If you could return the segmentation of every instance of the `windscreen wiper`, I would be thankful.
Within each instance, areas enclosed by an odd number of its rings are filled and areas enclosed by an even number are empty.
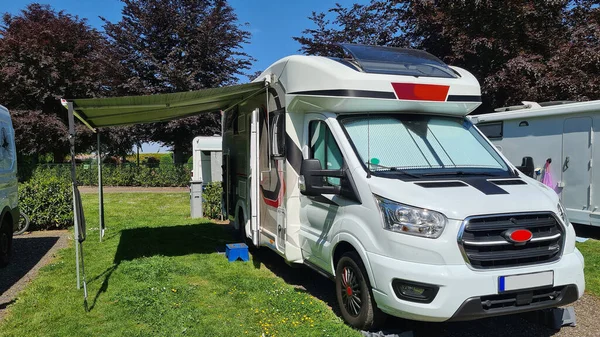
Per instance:
[[[453,171],[449,172],[445,172],[425,173],[421,174],[424,176],[444,176],[448,175],[461,176],[483,176],[496,177],[497,175],[489,173],[481,172],[472,172],[456,171]]]
[[[391,172],[402,174],[413,178],[420,178],[420,176],[415,174],[409,173],[396,167],[392,167],[366,162],[367,165],[370,171],[370,166],[376,166],[376,167],[389,170]]]

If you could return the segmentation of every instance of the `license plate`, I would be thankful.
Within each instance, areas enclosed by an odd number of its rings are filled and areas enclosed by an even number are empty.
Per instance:
[[[503,292],[515,290],[535,288],[553,285],[553,271],[542,272],[525,274],[505,276],[500,276],[498,279],[498,291]]]

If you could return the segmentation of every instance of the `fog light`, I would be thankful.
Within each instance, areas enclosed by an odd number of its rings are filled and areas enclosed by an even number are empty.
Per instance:
[[[397,297],[401,299],[414,302],[427,303],[431,303],[437,294],[439,288],[438,286],[403,280],[397,279],[393,279],[392,286]]]

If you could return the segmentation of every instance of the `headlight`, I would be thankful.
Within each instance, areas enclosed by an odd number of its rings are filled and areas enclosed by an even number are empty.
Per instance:
[[[563,223],[567,226],[569,226],[570,223],[569,222],[566,211],[562,205],[560,201],[557,205],[558,213],[558,214],[563,221]]]
[[[396,232],[429,238],[438,238],[444,230],[447,220],[443,214],[433,211],[405,205],[375,195],[376,200],[382,217],[384,228]]]

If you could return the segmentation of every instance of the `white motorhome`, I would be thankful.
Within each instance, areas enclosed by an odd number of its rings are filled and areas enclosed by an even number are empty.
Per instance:
[[[18,200],[17,172],[15,142],[14,141],[14,131],[9,111],[4,107],[0,105],[0,203],[0,267],[6,266],[9,262],[12,248],[12,242],[13,232],[19,219]]]
[[[351,57],[342,59],[313,56],[291,56],[275,62],[255,80],[269,83],[263,94],[253,96],[223,113],[223,154],[224,208],[235,225],[251,245],[269,247],[290,263],[304,264],[335,280],[337,300],[344,320],[352,326],[363,329],[375,327],[387,314],[411,319],[429,321],[467,320],[560,306],[577,300],[584,292],[583,257],[575,247],[575,234],[554,191],[521,173],[496,150],[465,116],[480,104],[480,85],[467,70],[448,66],[429,54],[414,50],[354,45],[342,45]]]
[[[594,158],[600,158],[600,147],[594,147],[594,140],[600,136],[600,101],[591,101],[587,102],[549,102],[545,103],[523,102],[523,105],[496,109],[497,112],[471,117],[477,126],[503,154],[507,159],[516,165],[525,165],[522,158],[531,157],[533,162],[529,164],[528,173],[537,172],[534,176],[540,181],[545,174],[545,162],[550,162],[549,171],[552,177],[551,186],[559,195],[571,222],[596,226],[600,226],[600,164],[594,164]]]

